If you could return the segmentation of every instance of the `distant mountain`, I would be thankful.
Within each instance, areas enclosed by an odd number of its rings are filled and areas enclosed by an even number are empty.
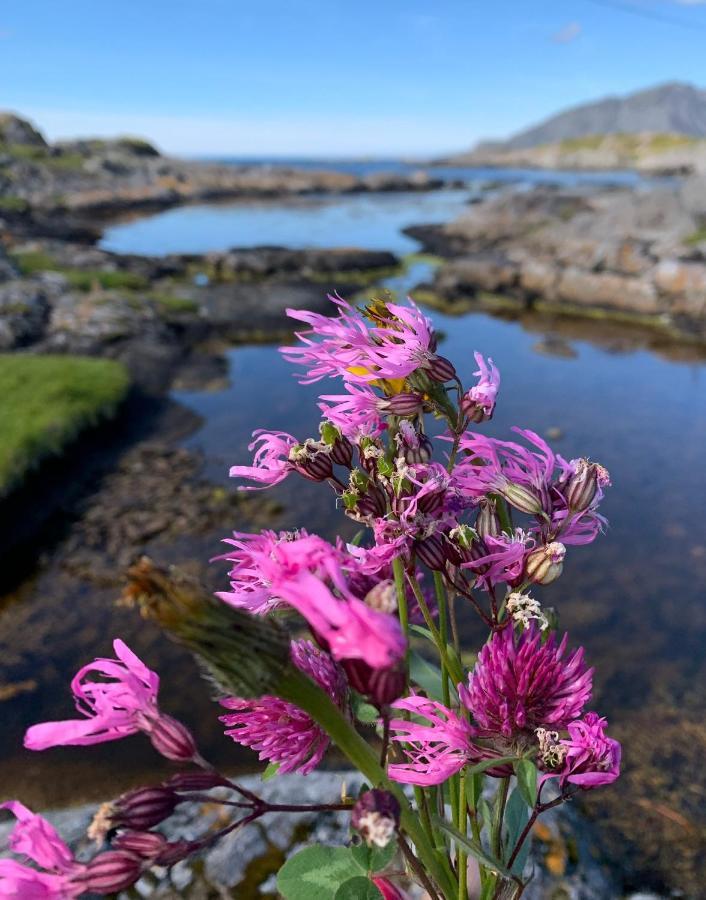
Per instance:
[[[493,149],[518,150],[593,135],[648,132],[680,134],[696,137],[706,137],[706,91],[689,84],[674,82],[661,85],[621,97],[608,97],[591,103],[583,104],[559,113],[515,135],[508,140],[494,144]]]

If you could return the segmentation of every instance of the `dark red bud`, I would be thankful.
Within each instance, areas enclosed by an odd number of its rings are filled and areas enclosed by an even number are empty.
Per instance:
[[[333,466],[331,456],[327,451],[319,451],[303,457],[294,463],[296,470],[302,475],[312,481],[321,482],[333,476]]]
[[[350,469],[352,465],[352,460],[353,448],[351,443],[346,437],[341,435],[336,440],[332,446],[331,451],[331,459],[333,463]]]
[[[179,772],[169,778],[163,785],[177,792],[184,791],[206,791],[216,787],[224,786],[228,787],[230,784],[227,779],[215,772],[197,770],[189,772]]]
[[[413,447],[405,444],[403,447],[403,453],[405,461],[410,465],[427,463],[433,457],[433,446],[430,440],[425,434],[417,433],[418,441],[418,445]]]
[[[168,715],[161,714],[153,723],[149,733],[150,740],[157,751],[166,758],[178,762],[188,762],[195,761],[199,756],[195,741],[189,729],[179,721]]]
[[[420,561],[431,569],[437,571],[444,571],[446,562],[446,554],[443,541],[436,535],[432,535],[422,540],[415,542],[415,551]]]
[[[170,788],[162,786],[139,788],[122,795],[114,802],[114,810],[111,816],[114,825],[121,826],[140,831],[146,830],[160,823],[172,814],[180,800],[177,794]]]
[[[412,416],[421,412],[423,407],[423,397],[420,393],[402,392],[385,399],[383,402],[383,410],[397,416]]]
[[[121,850],[110,850],[99,854],[91,860],[81,874],[80,879],[85,885],[85,891],[103,895],[116,893],[133,885],[141,876],[144,864],[141,858],[130,852]]]
[[[350,686],[361,694],[380,710],[396,700],[404,693],[406,686],[406,674],[402,664],[382,669],[374,669],[361,659],[345,659],[341,664],[346,674]]]
[[[168,842],[162,834],[148,831],[129,831],[117,835],[112,841],[112,849],[128,851],[146,859],[155,858],[163,852]]]
[[[480,404],[467,393],[463,397],[461,401],[461,410],[464,416],[468,418],[471,423],[479,424],[492,417],[486,414],[484,406]]]
[[[365,494],[360,497],[357,504],[357,508],[360,514],[364,516],[373,516],[379,518],[384,516],[387,511],[387,499],[385,493],[377,486],[373,484],[369,484]]]

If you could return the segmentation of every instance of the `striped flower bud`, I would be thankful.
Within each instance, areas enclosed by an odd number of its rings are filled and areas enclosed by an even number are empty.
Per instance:
[[[112,850],[118,850],[127,851],[145,859],[154,859],[162,853],[167,845],[167,839],[160,833],[148,831],[127,831],[116,836],[112,841]]]
[[[475,527],[478,537],[485,538],[490,536],[495,537],[501,534],[502,529],[494,501],[489,499],[484,499],[480,501]]]
[[[331,422],[325,421],[320,424],[320,431],[323,443],[329,448],[331,459],[334,464],[349,468],[352,466],[352,456],[353,450],[351,442],[343,435],[338,427]]]
[[[575,462],[576,469],[567,481],[564,493],[569,510],[574,513],[583,512],[589,508],[600,488],[610,485],[610,477],[608,471],[602,466],[582,458]]]
[[[402,663],[386,668],[373,668],[362,659],[346,659],[341,662],[350,686],[373,704],[377,709],[383,709],[396,700],[406,691],[406,672]]]
[[[524,513],[531,515],[537,515],[543,512],[543,508],[542,503],[534,493],[530,490],[521,485],[509,481],[499,490],[503,497],[515,508]]]
[[[90,861],[79,878],[85,885],[86,892],[91,892],[102,895],[113,894],[131,887],[141,876],[144,865],[143,860],[136,855],[124,850],[110,850],[99,854]]]
[[[289,460],[298,473],[311,480],[317,482],[324,481],[333,476],[333,465],[329,449],[311,440],[307,440],[304,444],[293,446],[289,452]]]
[[[383,412],[402,417],[415,415],[422,412],[423,406],[423,397],[420,393],[406,392],[402,392],[380,401],[379,408]]]
[[[218,773],[209,771],[189,771],[177,773],[170,777],[163,785],[177,792],[206,791],[216,787],[224,786],[229,787],[231,783]]]
[[[527,578],[536,583],[546,585],[552,583],[562,574],[564,557],[566,552],[565,546],[559,542],[552,542],[533,551],[527,557],[525,568]]]
[[[126,793],[121,796],[113,803],[110,817],[114,826],[121,826],[139,831],[146,830],[160,823],[171,815],[180,801],[179,796],[170,788],[163,786],[153,786],[140,788]]]
[[[422,540],[415,542],[415,551],[420,561],[431,569],[437,571],[444,571],[446,564],[446,554],[444,544],[441,538],[436,535],[432,535]]]
[[[191,762],[201,759],[194,739],[188,728],[179,721],[168,715],[161,714],[150,726],[149,735],[151,743],[158,752],[167,759],[179,762]]]
[[[456,369],[451,362],[443,356],[435,355],[430,361],[427,369],[430,377],[434,380],[442,383],[447,382],[457,377]]]

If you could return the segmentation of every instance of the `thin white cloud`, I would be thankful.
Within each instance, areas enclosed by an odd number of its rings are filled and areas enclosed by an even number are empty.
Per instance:
[[[354,117],[338,115],[304,118],[292,115],[287,117],[220,119],[183,115],[149,115],[142,113],[121,113],[35,108],[24,106],[20,114],[32,119],[50,140],[87,136],[108,137],[128,134],[146,137],[166,152],[182,155],[303,156],[416,156],[442,154],[474,144],[481,136],[474,128],[454,120],[393,116]]]
[[[559,44],[567,44],[573,41],[579,37],[582,31],[582,27],[580,23],[576,21],[573,21],[568,23],[558,31],[552,35],[552,42]]]

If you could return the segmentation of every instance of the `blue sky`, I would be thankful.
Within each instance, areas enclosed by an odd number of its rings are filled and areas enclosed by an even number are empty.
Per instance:
[[[503,137],[567,105],[613,93],[622,93],[667,80],[689,81],[706,88],[706,0],[432,0],[256,0],[41,0],[18,0],[0,5],[0,107],[31,116],[52,138],[88,134],[142,133],[171,153],[201,154],[341,156],[352,155],[421,155],[465,148],[483,137]]]

